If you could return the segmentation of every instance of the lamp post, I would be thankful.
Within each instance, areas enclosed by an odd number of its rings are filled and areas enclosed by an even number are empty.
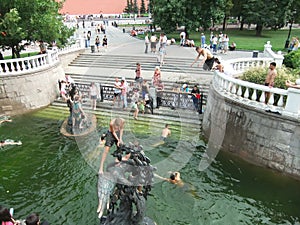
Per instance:
[[[290,40],[290,36],[293,23],[295,14],[296,14],[296,10],[295,9],[292,13],[292,17],[290,21],[290,23],[288,35],[285,45],[286,50],[288,47],[289,49]]]

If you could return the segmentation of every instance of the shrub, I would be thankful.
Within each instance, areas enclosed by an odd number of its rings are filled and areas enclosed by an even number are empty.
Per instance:
[[[297,51],[293,51],[285,55],[284,58],[283,64],[287,67],[294,69],[299,69],[300,67],[300,52],[298,49]]]
[[[257,68],[252,68],[244,72],[241,78],[243,80],[254,83],[264,85],[266,76],[268,71],[268,67],[255,67]],[[297,73],[289,69],[284,66],[280,67],[282,68],[277,68],[277,75],[275,79],[275,83],[274,87],[285,89],[286,89],[285,81],[287,80],[294,81],[297,79]]]

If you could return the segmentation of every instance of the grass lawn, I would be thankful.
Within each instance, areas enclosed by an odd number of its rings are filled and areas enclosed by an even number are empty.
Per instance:
[[[21,58],[33,56],[38,55],[39,52],[32,52],[28,53],[23,53],[19,54],[21,55]],[[12,57],[10,54],[9,56],[5,56],[4,58],[5,60],[12,59]]]
[[[288,29],[275,31],[273,30],[263,30],[261,37],[255,36],[255,30],[249,30],[245,29],[241,31],[237,29],[228,29],[222,33],[229,35],[230,43],[233,41],[237,44],[237,50],[256,50],[263,51],[265,45],[267,41],[270,41],[273,51],[285,51],[284,47],[288,34]],[[192,32],[189,34],[189,38],[194,40],[196,46],[200,46],[200,40],[201,32]],[[168,39],[175,38],[177,45],[180,40],[179,35],[180,31],[168,34],[167,35]],[[300,37],[300,29],[292,29],[291,33],[291,37]],[[206,36],[206,41],[208,45],[209,43],[210,31],[204,32]]]

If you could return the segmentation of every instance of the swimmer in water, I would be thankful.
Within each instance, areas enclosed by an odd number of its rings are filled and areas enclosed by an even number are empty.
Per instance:
[[[8,140],[1,140],[0,143],[0,147],[3,147],[7,145],[22,145],[22,142],[20,141],[16,142],[10,139],[6,139]]]
[[[158,178],[168,182],[172,184],[178,185],[178,186],[182,187],[184,184],[180,177],[180,173],[178,172],[172,172],[170,176],[170,178],[165,178],[160,176],[156,174],[153,175]]]

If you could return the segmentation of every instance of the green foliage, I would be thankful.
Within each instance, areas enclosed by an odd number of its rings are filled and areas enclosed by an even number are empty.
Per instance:
[[[256,68],[252,68],[244,72],[241,78],[243,80],[254,83],[263,85],[265,83],[265,79],[268,71],[268,67],[254,67]],[[281,68],[277,68],[277,75],[275,79],[275,87],[279,88],[286,89],[285,81],[287,80],[294,81],[298,78],[294,72],[283,66]]]
[[[242,21],[242,23],[252,24],[256,24],[256,35],[261,36],[264,27],[276,29],[282,28],[291,17],[292,4],[294,0],[278,1],[266,0],[268,1],[254,0],[213,0],[215,1],[207,0],[151,0],[151,8],[153,13],[154,23],[157,26],[161,27],[167,33],[174,31],[177,26],[185,26],[188,32],[194,31],[197,28],[202,27],[205,31],[210,27],[223,23],[223,27],[226,28],[226,19],[230,16],[234,16],[239,17]]]
[[[300,52],[298,49],[297,51],[293,51],[284,56],[284,59],[283,64],[287,67],[294,69],[300,69]]]
[[[141,14],[143,14],[147,12],[146,10],[145,1],[146,0],[141,0],[140,13]]]
[[[59,47],[60,46],[67,44],[69,37],[73,34],[74,30],[68,28],[64,25],[61,17],[58,12],[62,5],[62,2],[58,2],[54,0],[0,0],[0,32],[5,32],[6,35],[0,35],[0,48],[11,48],[13,57],[20,57],[20,52],[23,48],[22,41],[29,41],[42,40],[49,43],[56,41]]]
[[[2,46],[3,49],[4,47],[5,46],[9,46],[14,45],[12,46],[17,46],[21,37],[21,40],[25,38],[26,34],[20,25],[21,21],[21,17],[19,15],[18,11],[14,8],[9,11],[9,12],[5,14],[3,19],[0,23],[1,30],[3,30],[3,35],[0,35],[0,42]]]

